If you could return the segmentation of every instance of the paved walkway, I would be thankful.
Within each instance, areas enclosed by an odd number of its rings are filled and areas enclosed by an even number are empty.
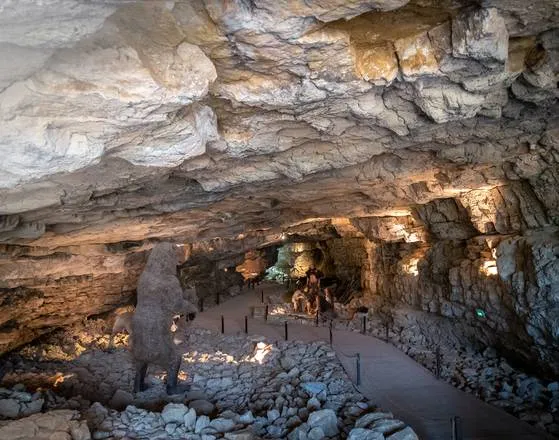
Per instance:
[[[451,440],[450,420],[452,416],[461,416],[464,440],[540,440],[550,438],[542,431],[442,381],[437,380],[433,374],[391,345],[372,337],[349,331],[335,330],[333,347],[347,372],[355,383],[355,358],[346,356],[359,352],[361,356],[361,384],[357,387],[361,393],[383,409],[393,412],[396,416],[412,426],[422,440]],[[244,331],[244,317],[249,314],[249,306],[260,305],[260,293],[263,288],[266,295],[285,288],[278,285],[264,284],[252,290],[199,314],[194,322],[194,326],[220,331],[222,314],[225,318],[225,333],[232,334]],[[328,329],[289,322],[288,327],[289,339],[306,341],[329,340]],[[284,323],[249,318],[248,326],[249,334],[261,335],[279,340],[284,338]]]

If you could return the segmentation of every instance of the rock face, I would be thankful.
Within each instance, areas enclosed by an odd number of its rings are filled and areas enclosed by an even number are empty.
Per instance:
[[[204,255],[214,271],[240,264],[238,257],[251,249],[281,243],[282,235],[317,238],[316,223],[327,227],[330,253],[338,255],[337,274],[357,274],[372,303],[411,307],[456,322],[461,341],[473,332],[477,341],[495,342],[514,357],[548,371],[558,372],[557,228],[559,224],[559,110],[557,85],[559,66],[559,6],[552,0],[540,0],[529,8],[514,0],[443,2],[398,0],[262,1],[250,9],[244,1],[134,2],[84,2],[76,0],[25,1],[25,6],[0,0],[0,59],[11,59],[10,66],[0,68],[0,127],[0,354],[55,328],[110,309],[131,299],[152,241],[170,239],[186,243],[192,257]],[[483,320],[475,316],[476,308],[486,312]]]

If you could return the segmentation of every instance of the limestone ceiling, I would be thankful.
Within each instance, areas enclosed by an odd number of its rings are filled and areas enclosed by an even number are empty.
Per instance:
[[[51,247],[170,237],[195,241],[259,231],[275,232],[311,218],[394,216],[436,199],[458,198],[476,219],[481,233],[487,211],[478,207],[497,188],[523,182],[532,196],[542,200],[551,222],[559,223],[559,198],[549,190],[559,183],[559,89],[559,4],[554,0],[522,1],[339,0],[161,1],[0,0],[0,59],[11,61],[0,66],[0,241]],[[367,228],[384,237],[393,223],[379,220]]]

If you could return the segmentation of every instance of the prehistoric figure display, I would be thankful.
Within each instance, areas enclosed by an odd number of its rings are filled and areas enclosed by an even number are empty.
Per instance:
[[[159,243],[152,250],[145,268],[140,277],[137,290],[137,306],[132,318],[132,353],[135,361],[136,373],[134,384],[134,392],[143,391],[145,387],[144,381],[149,363],[164,366],[167,370],[167,393],[172,394],[178,392],[177,379],[180,367],[181,357],[175,346],[171,329],[173,318],[176,314],[186,315],[197,313],[196,306],[184,298],[181,286],[176,274],[179,257],[179,249],[171,243]]]

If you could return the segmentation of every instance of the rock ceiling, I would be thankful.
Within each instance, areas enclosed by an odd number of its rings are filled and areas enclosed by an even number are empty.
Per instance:
[[[559,69],[559,4],[553,0],[520,1],[404,0],[327,0],[312,2],[300,0],[203,0],[147,2],[120,0],[0,0],[0,59],[7,60],[0,68],[0,242],[50,248],[170,237],[191,242],[215,238],[276,232],[309,219],[408,215],[415,206],[437,199],[456,198],[469,209],[482,228],[492,205],[478,206],[499,188],[521,188],[542,202],[551,222],[559,221],[558,179],[559,139],[558,73]]]

